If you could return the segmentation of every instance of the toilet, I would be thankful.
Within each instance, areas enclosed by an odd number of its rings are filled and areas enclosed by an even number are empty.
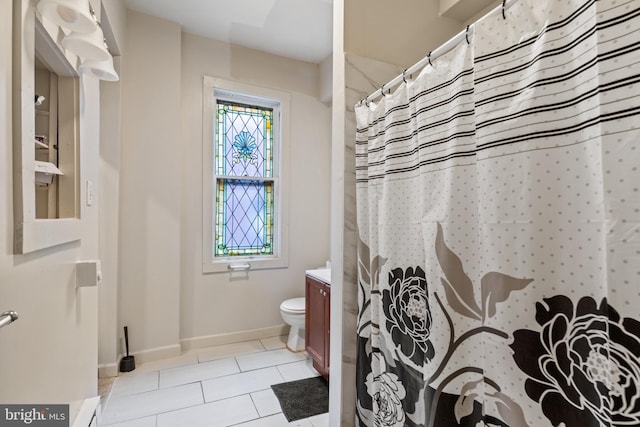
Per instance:
[[[290,330],[287,343],[287,348],[294,352],[305,351],[305,300],[304,296],[299,298],[294,298],[283,301],[280,306],[281,318],[290,326]]]

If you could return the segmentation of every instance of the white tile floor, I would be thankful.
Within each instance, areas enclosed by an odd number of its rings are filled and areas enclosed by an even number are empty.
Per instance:
[[[279,403],[270,386],[274,384],[312,377],[318,375],[306,353],[292,353],[285,348],[286,336],[284,336],[189,351],[179,357],[141,365],[129,373],[122,373],[117,377],[107,398],[103,400],[102,414],[99,425],[113,427],[280,427],[291,426],[314,427],[328,427],[328,413],[289,423],[282,413]]]

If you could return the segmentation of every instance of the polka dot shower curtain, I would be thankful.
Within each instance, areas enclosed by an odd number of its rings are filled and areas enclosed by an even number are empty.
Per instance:
[[[640,81],[640,0],[519,0],[505,11],[476,22],[469,45],[464,40],[376,104],[357,106],[356,164],[359,237],[359,292],[356,426],[557,426],[576,427],[640,426]]]

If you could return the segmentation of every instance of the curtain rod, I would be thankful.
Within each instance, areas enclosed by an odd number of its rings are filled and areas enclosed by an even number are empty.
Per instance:
[[[505,11],[519,0],[503,0],[502,3],[487,13],[463,30],[450,39],[435,50],[431,52],[425,57],[389,82],[362,100],[357,104],[367,103],[382,95],[384,91],[396,86],[401,82],[406,82],[406,76],[414,73],[420,70],[428,64],[431,65],[436,58],[446,53],[464,39],[469,43],[469,38],[474,32],[475,24],[487,18],[495,15],[501,13],[506,20]]]

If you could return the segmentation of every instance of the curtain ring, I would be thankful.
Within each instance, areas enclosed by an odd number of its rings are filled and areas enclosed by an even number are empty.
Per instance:
[[[431,67],[433,67],[431,60],[431,52],[432,54],[431,50],[428,54],[427,58],[428,60],[428,62]]]
[[[402,78],[405,84],[407,84],[407,81],[405,76],[407,69],[404,69],[402,73]]]
[[[502,13],[503,19],[505,19],[506,21],[505,8],[506,4],[506,0],[503,0],[502,5]]]
[[[466,28],[465,38],[468,45],[470,45],[470,42],[468,37],[469,33],[469,29],[470,27],[468,24]]]
[[[384,84],[383,84],[380,89],[381,93],[381,94],[384,98],[386,96],[384,92]]]

